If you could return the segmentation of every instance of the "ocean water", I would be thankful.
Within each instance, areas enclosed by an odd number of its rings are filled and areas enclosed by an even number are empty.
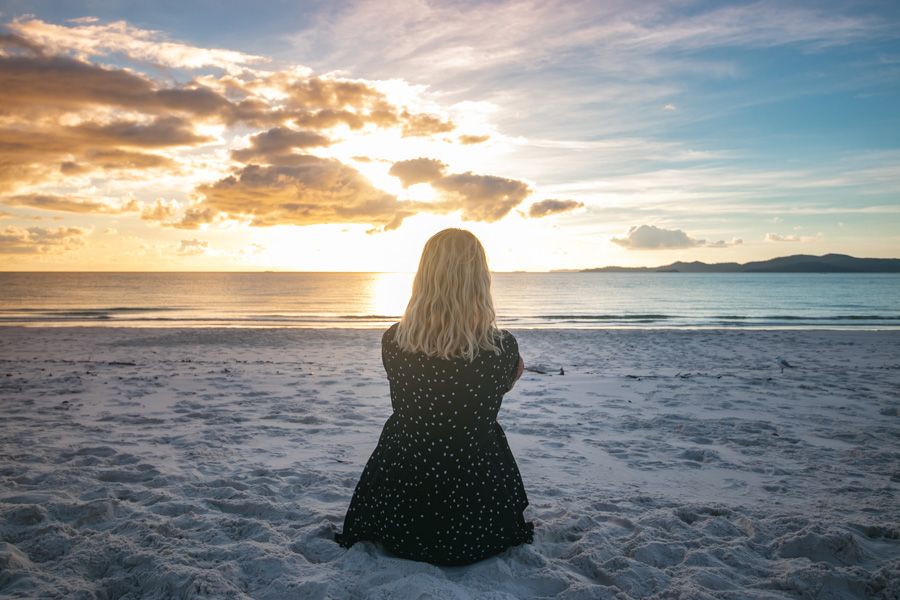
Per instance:
[[[632,273],[494,273],[493,289],[499,324],[504,327],[623,328],[839,328],[900,329],[900,274],[736,274]],[[400,317],[408,300],[413,275],[408,273],[22,273],[0,272],[0,323],[39,326],[70,325],[112,325],[136,327],[202,326],[384,327]]]

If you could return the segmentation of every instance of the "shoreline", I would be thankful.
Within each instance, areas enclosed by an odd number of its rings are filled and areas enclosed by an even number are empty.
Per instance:
[[[834,326],[827,325],[815,326],[790,325],[778,326],[749,325],[745,326],[721,326],[717,325],[699,326],[664,326],[656,325],[643,327],[630,325],[614,326],[609,325],[581,326],[574,327],[569,324],[523,325],[508,325],[500,324],[500,328],[512,331],[601,331],[609,330],[618,331],[698,331],[719,332],[760,331],[859,332],[900,332],[900,325],[881,327],[858,325]],[[204,324],[192,325],[184,324],[136,325],[118,324],[107,322],[79,324],[69,322],[61,323],[0,323],[0,329],[27,329],[31,330],[52,329],[81,329],[166,330],[238,329],[259,330],[335,330],[364,331],[385,330],[396,320],[376,325],[339,325],[329,324],[319,326],[307,323],[294,325],[248,324]]]

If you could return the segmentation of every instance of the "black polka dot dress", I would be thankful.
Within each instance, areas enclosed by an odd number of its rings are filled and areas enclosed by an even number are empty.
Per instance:
[[[382,359],[389,381],[393,413],[384,426],[377,445],[363,471],[345,517],[343,530],[335,539],[346,548],[361,540],[377,541],[400,557],[443,565],[461,565],[473,563],[533,539],[533,524],[525,521],[522,514],[528,503],[521,476],[503,431],[496,418],[504,393],[509,390],[519,359],[518,344],[510,332],[502,331],[502,353],[481,350],[472,363],[463,358],[449,360],[401,351],[393,340],[396,324],[386,331],[382,340]]]

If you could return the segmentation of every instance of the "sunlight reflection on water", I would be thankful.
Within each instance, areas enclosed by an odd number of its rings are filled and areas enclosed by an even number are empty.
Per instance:
[[[613,328],[617,327],[842,328],[900,329],[900,274],[781,274],[563,273],[494,273],[493,290],[499,323],[504,327]],[[382,327],[396,320],[406,309],[414,273],[0,273],[0,323],[32,325],[121,325],[125,326]]]

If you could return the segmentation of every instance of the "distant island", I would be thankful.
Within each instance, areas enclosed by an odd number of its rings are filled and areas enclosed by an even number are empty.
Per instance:
[[[743,263],[729,262],[708,264],[700,261],[686,262],[679,261],[659,267],[627,267],[613,266],[583,269],[575,272],[661,272],[684,273],[900,273],[900,259],[892,258],[858,258],[847,255],[830,253],[820,256],[799,254],[766,260]]]

